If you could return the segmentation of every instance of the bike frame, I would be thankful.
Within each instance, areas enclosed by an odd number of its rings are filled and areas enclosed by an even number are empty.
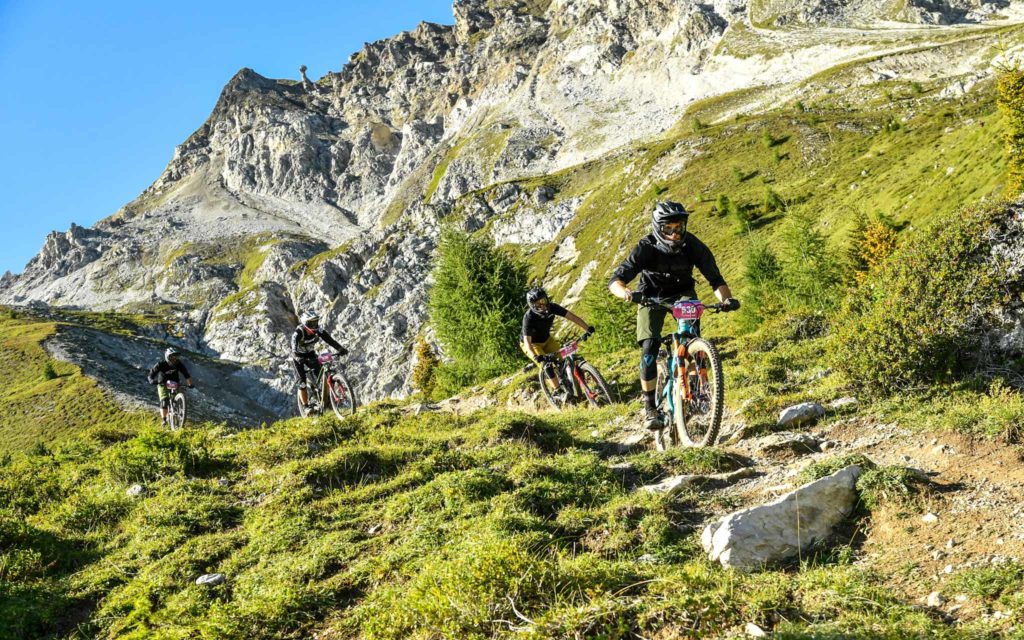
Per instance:
[[[578,338],[564,344],[557,353],[561,354],[567,350],[572,350],[568,355],[562,356],[562,360],[554,365],[560,386],[568,385],[570,392],[574,398],[582,395],[582,390],[588,388],[579,369],[580,365],[586,362],[584,357],[578,353],[577,348],[584,339]],[[593,400],[598,394],[592,390],[586,393],[588,400]]]
[[[662,339],[662,343],[669,351],[666,361],[667,374],[665,385],[661,392],[669,416],[674,415],[675,407],[673,395],[673,386],[677,381],[682,382],[682,377],[679,373],[681,368],[685,372],[692,360],[688,355],[684,358],[680,358],[680,344],[684,353],[688,353],[688,347],[691,342],[700,337],[696,324],[705,309],[716,309],[716,307],[706,307],[698,300],[692,299],[678,301],[693,303],[699,310],[695,313],[696,317],[674,317],[678,323],[676,331]],[[682,384],[686,401],[692,400],[693,394],[689,384]],[[672,312],[674,307],[659,302],[660,306]],[[706,378],[706,371],[698,371],[698,375],[702,375]]]

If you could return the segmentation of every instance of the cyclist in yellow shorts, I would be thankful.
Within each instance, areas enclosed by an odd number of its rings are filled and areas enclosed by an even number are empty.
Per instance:
[[[559,381],[555,367],[551,365],[546,356],[556,353],[560,346],[558,342],[550,333],[556,316],[563,317],[583,329],[588,337],[594,332],[594,328],[567,309],[551,301],[543,288],[535,287],[529,290],[526,296],[528,308],[523,319],[520,346],[526,355],[540,366],[545,366],[545,375],[553,392],[565,394],[564,390],[559,389]]]

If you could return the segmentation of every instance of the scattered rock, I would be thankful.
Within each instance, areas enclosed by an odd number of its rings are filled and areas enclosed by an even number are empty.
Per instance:
[[[146,489],[140,484],[135,484],[126,489],[126,495],[129,497],[140,497],[146,493]]]
[[[221,477],[222,478],[218,478],[217,482],[219,486],[224,487],[228,487],[231,483],[227,478]]]
[[[802,454],[812,453],[820,451],[821,440],[808,434],[802,434],[787,432],[782,432],[767,436],[756,441],[755,446],[762,455],[768,455],[786,451]]]
[[[931,524],[938,521],[938,516],[933,513],[928,513],[921,517],[922,522]]]
[[[829,403],[828,407],[834,410],[857,406],[859,403],[858,398],[852,397],[845,397],[837,399]]]
[[[812,422],[825,415],[825,409],[819,404],[811,402],[806,402],[789,407],[780,412],[778,420],[778,426],[785,427],[793,427]]]
[[[926,603],[928,607],[936,608],[940,607],[945,603],[945,599],[939,591],[933,591],[928,595]]]
[[[756,472],[753,468],[747,467],[730,473],[710,474],[688,474],[672,476],[656,484],[642,486],[640,490],[652,493],[662,493],[671,496],[676,494],[688,486],[710,482],[717,482],[730,483],[740,479],[753,476]]]
[[[851,513],[857,499],[855,484],[861,472],[860,466],[852,465],[797,489],[768,504],[737,511],[707,526],[702,535],[702,544],[710,559],[719,561],[723,566],[743,571],[753,571],[771,563],[790,558],[813,544],[827,539],[834,527]]]
[[[223,584],[226,580],[226,576],[221,573],[215,573],[211,574],[205,574],[196,579],[195,584],[199,585],[212,586]]]
[[[761,627],[754,623],[748,622],[745,626],[744,630],[747,636],[756,638],[767,637],[767,634]]]

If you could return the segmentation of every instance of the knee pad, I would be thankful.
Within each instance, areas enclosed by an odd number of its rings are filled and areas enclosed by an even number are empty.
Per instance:
[[[656,339],[648,339],[641,342],[642,353],[640,367],[641,380],[649,381],[657,379],[657,368],[656,364],[658,352],[660,347],[660,340]]]

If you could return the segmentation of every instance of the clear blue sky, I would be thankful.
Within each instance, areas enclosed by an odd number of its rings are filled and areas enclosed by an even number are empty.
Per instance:
[[[0,228],[0,271],[20,272],[51,230],[66,230],[72,222],[89,227],[135,197],[158,177],[180,142],[201,125],[212,109],[224,84],[243,66],[270,78],[298,78],[298,66],[305,63],[312,80],[340,67],[364,42],[377,40],[414,27],[422,21],[452,24],[451,0],[336,1],[323,3],[250,1],[97,1],[0,0]]]

